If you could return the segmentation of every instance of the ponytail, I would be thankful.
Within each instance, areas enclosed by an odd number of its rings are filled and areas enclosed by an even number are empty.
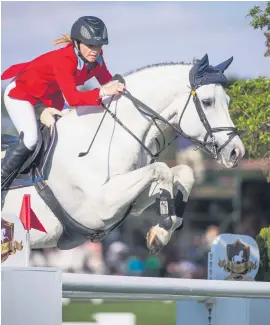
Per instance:
[[[64,43],[72,44],[73,42],[69,34],[65,34],[63,35],[59,38],[53,41],[53,45],[66,44]]]

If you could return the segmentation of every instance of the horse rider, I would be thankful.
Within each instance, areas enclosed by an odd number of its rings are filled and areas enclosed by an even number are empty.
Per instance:
[[[103,96],[119,95],[125,88],[124,84],[116,80],[112,80],[112,76],[105,63],[103,56],[102,46],[108,44],[108,36],[107,29],[104,23],[100,18],[92,16],[84,16],[76,20],[72,26],[70,35],[66,34],[54,41],[54,45],[63,44],[67,46],[46,53],[29,62],[13,65],[4,72],[1,77],[2,80],[14,78],[7,87],[4,94],[4,100],[7,111],[15,127],[20,135],[20,140],[8,148],[5,156],[2,161],[1,172],[2,182],[15,170],[20,168],[34,149],[37,143],[38,137],[38,125],[35,113],[35,107],[40,104],[46,107],[53,107],[60,111],[64,108],[65,99],[69,106],[99,106]],[[101,87],[84,92],[79,91],[76,87],[83,84],[95,76]]]

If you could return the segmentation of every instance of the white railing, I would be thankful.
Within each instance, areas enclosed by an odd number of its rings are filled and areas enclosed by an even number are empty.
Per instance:
[[[207,280],[160,278],[140,277],[118,276],[107,276],[82,274],[62,273],[62,283],[63,297],[68,298],[79,298],[83,299],[90,298],[118,299],[161,300],[178,300],[182,298],[204,301],[206,299],[211,297],[222,298],[228,297],[241,298],[270,298],[270,282],[236,281]]]

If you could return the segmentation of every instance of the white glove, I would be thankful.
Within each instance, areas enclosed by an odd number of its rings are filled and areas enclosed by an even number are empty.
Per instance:
[[[40,121],[45,125],[48,127],[51,127],[55,122],[54,118],[53,117],[54,115],[58,115],[63,116],[61,112],[58,110],[52,107],[48,107],[50,108],[45,108],[40,117]]]
[[[125,85],[117,80],[114,80],[104,85],[100,88],[100,97],[110,96],[115,95],[119,95],[125,89]]]

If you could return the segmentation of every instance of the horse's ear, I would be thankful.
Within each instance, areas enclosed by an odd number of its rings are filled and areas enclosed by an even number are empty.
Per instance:
[[[230,65],[232,63],[233,59],[233,57],[230,58],[224,62],[214,67],[216,68],[223,73]]]
[[[198,74],[200,75],[204,74],[205,70],[206,72],[209,66],[209,63],[208,54],[205,54],[203,58],[199,61],[197,71]]]

